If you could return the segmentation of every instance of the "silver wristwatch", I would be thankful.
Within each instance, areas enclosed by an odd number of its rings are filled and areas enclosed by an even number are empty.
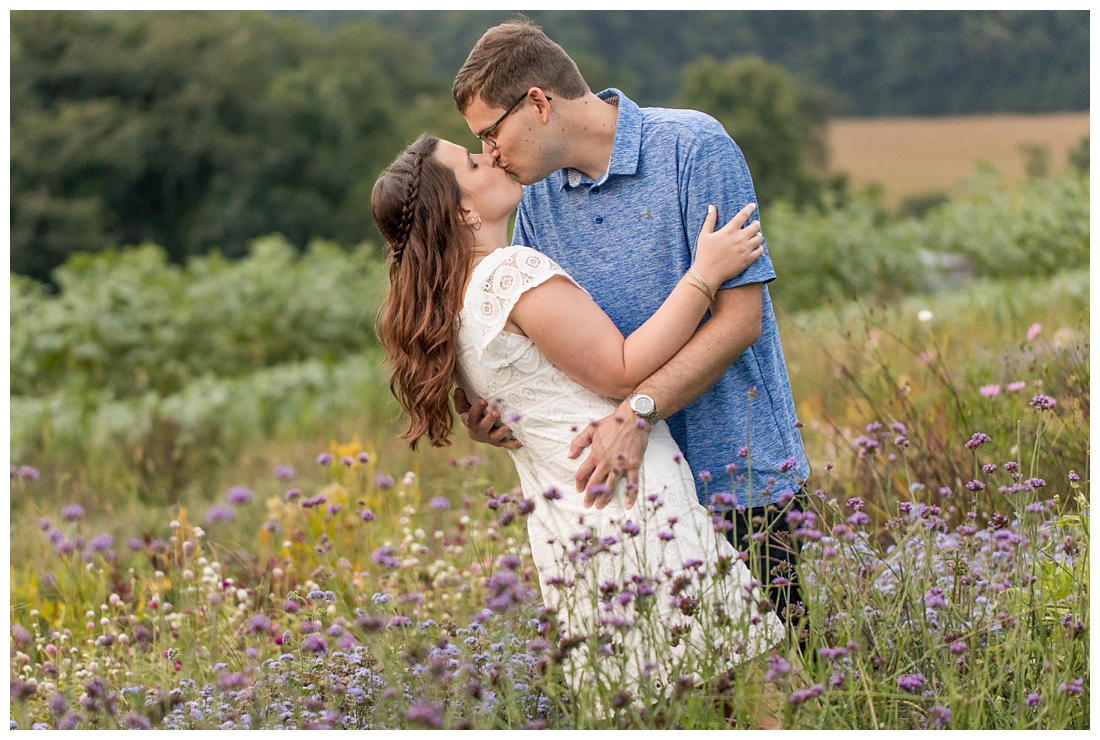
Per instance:
[[[651,425],[655,424],[659,417],[655,402],[650,396],[634,392],[630,394],[627,399],[631,409],[638,416],[646,421]]]

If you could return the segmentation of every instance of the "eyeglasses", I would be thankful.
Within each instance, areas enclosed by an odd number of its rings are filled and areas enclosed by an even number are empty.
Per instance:
[[[492,135],[502,123],[527,97],[528,93],[524,92],[522,96],[516,100],[496,122],[476,135],[480,140],[491,147],[497,148],[497,144]],[[545,95],[546,100],[552,100],[551,96]]]

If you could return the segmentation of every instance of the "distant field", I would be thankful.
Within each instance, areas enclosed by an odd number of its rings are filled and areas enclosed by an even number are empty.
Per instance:
[[[1078,113],[1037,115],[1001,115],[933,118],[911,118],[837,119],[832,122],[828,135],[831,170],[848,173],[853,188],[874,183],[882,185],[885,202],[891,207],[896,206],[906,197],[954,190],[960,181],[974,173],[976,162],[989,162],[1011,182],[1025,177],[1027,157],[1022,147],[1037,145],[1048,148],[1051,173],[1058,172],[1066,166],[1068,153],[1089,131],[1089,112]]]

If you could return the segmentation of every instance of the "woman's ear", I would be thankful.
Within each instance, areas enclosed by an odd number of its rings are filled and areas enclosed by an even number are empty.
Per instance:
[[[480,215],[471,209],[462,206],[461,210],[463,222],[475,230],[479,230],[481,228],[482,222]]]

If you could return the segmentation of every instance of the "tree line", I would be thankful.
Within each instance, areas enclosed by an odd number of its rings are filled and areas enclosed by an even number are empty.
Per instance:
[[[837,113],[849,116],[932,115],[1013,112],[1088,111],[1090,43],[1088,10],[867,11],[765,10],[679,11],[544,11],[523,11],[589,69],[592,85],[614,84],[643,105],[668,106],[678,97],[684,68],[705,55],[723,61],[751,54],[785,67],[803,82],[832,91],[838,99]],[[454,74],[484,29],[515,16],[516,11],[390,11],[314,11],[302,15],[322,27],[336,27],[351,18],[368,17],[414,34],[431,46],[440,74]]]
[[[316,237],[351,246],[373,237],[368,195],[376,177],[402,145],[426,129],[476,149],[478,145],[452,104],[449,82],[470,47],[485,28],[512,15],[479,11],[440,13],[279,14],[256,12],[135,12],[17,11],[11,12],[11,270],[43,281],[72,254],[147,242],[163,246],[173,264],[216,249],[228,257],[242,257],[255,237],[278,232],[300,250]],[[720,36],[732,20],[756,20],[756,14],[716,14],[705,35],[676,18],[700,19],[697,14],[545,12],[536,19],[574,55],[594,90],[614,85],[645,103],[654,60],[663,54],[699,56],[661,71],[679,81],[667,104],[698,108],[718,117],[741,146],[752,169],[760,202],[820,203],[832,184],[821,175],[824,127],[829,115],[846,108],[837,93],[761,54],[717,54],[701,37]],[[696,41],[663,48],[645,29]],[[1014,29],[1031,16],[1006,14],[1003,22]]]

